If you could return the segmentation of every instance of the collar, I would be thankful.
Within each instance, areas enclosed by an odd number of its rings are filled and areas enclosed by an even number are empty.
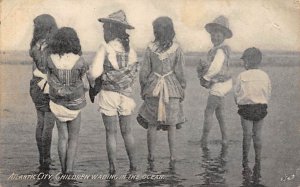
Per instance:
[[[74,66],[80,57],[81,56],[71,53],[67,53],[59,57],[59,55],[58,54],[54,54],[50,55],[50,57],[53,63],[57,69],[71,70]]]
[[[120,43],[120,39],[116,38],[105,45],[107,56],[107,57],[114,69],[119,69],[119,68],[116,55],[117,52],[121,52],[124,53],[125,51],[123,46],[121,42]],[[130,49],[128,55],[128,63],[129,65],[137,63],[137,57],[136,53],[130,45]]]
[[[174,53],[175,53],[179,46],[179,44],[175,42],[173,42],[172,46],[168,49],[165,51],[160,53],[156,51],[158,47],[156,43],[155,42],[151,42],[148,46],[151,51],[157,55],[158,55],[158,56],[161,61],[167,58],[169,58],[170,55]]]

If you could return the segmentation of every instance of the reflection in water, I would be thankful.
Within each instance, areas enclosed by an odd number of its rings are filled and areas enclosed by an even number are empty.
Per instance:
[[[156,175],[162,175],[165,177],[162,179],[144,179],[137,181],[139,184],[139,186],[160,186],[175,187],[179,187],[184,186],[180,184],[186,179],[182,179],[182,177],[178,174],[176,172],[174,168],[170,168],[169,170],[160,172],[160,173],[155,172],[157,173],[145,172],[149,175],[153,174]]]
[[[251,186],[260,187],[264,187],[264,185],[259,184],[260,182],[261,176],[260,172],[261,174],[260,160],[257,160],[253,168],[253,173],[251,170],[248,165],[248,163],[243,163],[243,169],[242,173],[243,179],[242,187],[253,187]]]
[[[226,181],[225,180],[224,176],[227,171],[226,168],[226,162],[227,150],[227,146],[222,146],[220,153],[217,157],[213,158],[211,157],[209,149],[207,147],[203,147],[202,150],[203,155],[202,156],[202,162],[201,166],[204,170],[204,172],[196,176],[201,176],[205,185],[218,184],[225,184]]]

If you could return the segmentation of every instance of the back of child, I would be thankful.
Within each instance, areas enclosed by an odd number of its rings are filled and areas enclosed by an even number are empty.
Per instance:
[[[267,114],[268,103],[271,93],[271,82],[268,75],[263,71],[259,69],[259,65],[262,59],[262,55],[259,49],[253,47],[248,49],[244,51],[242,58],[244,62],[244,66],[246,70],[240,73],[237,78],[235,88],[235,100],[238,107],[238,113],[241,117],[241,123],[243,131],[243,174],[246,182],[251,176],[250,175],[252,172],[248,165],[248,155],[251,143],[251,139],[253,138],[254,147],[255,153],[255,164],[253,170],[253,177],[252,175],[253,182],[258,183],[260,178],[260,165],[262,144],[261,137],[262,128],[263,124],[263,120]]]

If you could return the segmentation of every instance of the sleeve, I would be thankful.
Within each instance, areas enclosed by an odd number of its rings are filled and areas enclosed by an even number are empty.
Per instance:
[[[82,78],[83,83],[84,87],[84,90],[87,91],[90,89],[90,85],[87,77],[87,73],[85,73]]]
[[[33,59],[34,62],[36,66],[42,73],[46,73],[46,68],[48,52],[48,48],[47,48],[46,44],[41,45],[38,41],[38,43],[30,49],[30,55]]]
[[[217,75],[220,71],[223,65],[225,59],[225,55],[223,51],[224,50],[218,49],[214,59],[209,68],[206,74],[205,74],[203,78],[209,81],[211,80],[213,76]]]
[[[241,88],[241,77],[239,74],[236,80],[236,82],[234,86],[234,98],[236,105],[237,103],[237,98],[240,92]]]
[[[271,97],[271,94],[272,88],[270,79],[268,77],[268,101]]]
[[[90,75],[88,76],[91,80],[95,80],[98,77],[103,73],[103,66],[105,58],[106,51],[105,46],[102,45],[99,49],[95,57],[95,58],[90,67],[90,69],[88,73]]]
[[[150,59],[151,52],[149,48],[147,48],[145,53],[144,58],[142,62],[140,67],[139,78],[141,88],[142,92],[145,85],[146,85],[148,77],[151,72],[151,57]]]
[[[181,48],[178,48],[176,51],[176,59],[174,71],[175,74],[177,79],[179,82],[182,88],[185,89],[186,87],[186,82],[184,74],[184,70],[185,60],[183,52]]]

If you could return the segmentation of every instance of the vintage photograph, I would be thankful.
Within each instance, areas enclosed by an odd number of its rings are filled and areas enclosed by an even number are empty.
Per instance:
[[[91,187],[95,186],[114,187],[146,187],[150,186],[181,187],[300,187],[300,0],[294,0],[76,0],[0,0],[0,187],[36,186],[43,187]]]

